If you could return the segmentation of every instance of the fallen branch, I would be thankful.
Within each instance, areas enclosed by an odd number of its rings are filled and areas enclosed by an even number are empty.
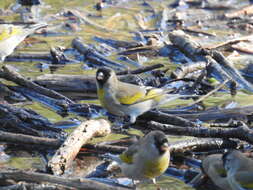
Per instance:
[[[150,121],[151,120],[162,123],[175,125],[187,127],[193,127],[197,126],[194,122],[190,121],[187,119],[171,114],[162,113],[162,112],[149,111],[144,114],[138,117],[137,121],[138,123],[138,120]]]
[[[0,174],[0,180],[13,179],[11,180],[19,181],[34,182],[38,183],[45,182],[62,185],[69,187],[85,190],[123,190],[127,188],[111,186],[101,183],[92,180],[80,178],[72,178],[68,177],[68,178],[50,175],[48,174],[39,173],[35,172],[17,171],[2,171],[1,169]]]
[[[236,128],[229,129],[217,128],[211,128],[211,129],[204,127],[194,127],[196,128],[190,127],[181,127],[173,125],[163,124],[157,122],[151,121],[144,127],[154,130],[160,130],[168,134],[173,135],[182,135],[199,137],[206,138],[211,138],[209,137],[216,138],[237,138],[241,140],[246,141],[252,144],[253,144],[253,131],[250,129],[244,124]]]
[[[233,119],[238,118],[240,118],[240,121],[243,117],[244,118],[248,121],[252,121],[253,107],[253,106],[247,106],[243,107],[239,107],[227,109],[208,110],[196,112],[187,112],[185,111],[182,113],[174,111],[171,111],[163,109],[162,111],[165,113],[171,114],[173,115],[182,117],[187,119],[191,121],[193,121],[197,119],[205,122],[218,119],[220,120],[222,119],[227,120],[233,118]]]
[[[120,71],[115,74],[119,75],[134,74],[139,74],[149,71],[163,67],[165,66],[162,64],[153,64],[155,65],[148,66],[144,66],[135,70],[132,70]]]
[[[54,91],[43,87],[38,85],[33,82],[28,80],[14,70],[11,66],[5,65],[4,65],[0,71],[0,77],[13,82],[21,86],[23,86],[31,89],[37,92],[53,98],[60,99],[66,101],[66,104],[73,104],[74,102],[61,94],[58,93]]]
[[[80,38],[75,38],[72,42],[72,46],[79,52],[85,56],[85,59],[90,60],[88,61],[99,66],[103,66],[116,67],[117,69],[121,68],[126,68],[126,66],[124,65],[111,60],[107,59],[96,51],[97,50],[93,49],[87,45],[82,42]]]
[[[218,63],[222,66],[223,70],[235,81],[240,85],[241,85],[247,90],[251,92],[253,92],[253,86],[246,80],[242,77],[240,73],[237,69],[233,67],[233,64],[228,61],[223,55],[223,54],[217,51],[208,51],[209,55]]]
[[[179,79],[184,78],[187,74],[192,73],[196,71],[205,69],[207,64],[208,63],[202,62],[197,62],[193,64],[191,64],[183,65],[179,67],[175,68],[177,69],[171,73],[171,78],[175,79]]]
[[[43,137],[51,137],[55,138],[55,137],[60,139],[65,133],[60,129],[54,128],[52,123],[47,119],[38,114],[32,110],[28,109],[15,107],[8,104],[0,104],[0,119],[1,129],[7,131],[26,134],[31,135]]]
[[[194,139],[178,141],[174,142],[170,144],[170,149],[172,153],[184,152],[189,151],[194,152],[215,150],[225,148],[236,148],[238,145],[238,143],[234,141],[230,140],[226,140],[218,138],[194,138]]]
[[[0,132],[0,141],[9,143],[22,144],[32,145],[45,146],[52,148],[58,148],[62,143],[62,141],[58,139],[49,138],[32,136],[33,135],[28,135],[18,134],[1,131]]]
[[[8,55],[10,56],[6,57],[6,60],[4,61],[24,61],[28,60],[26,61],[37,60],[41,60],[51,62],[52,60],[52,56],[49,54],[34,54],[28,53],[30,54],[26,53],[26,54],[19,53],[18,54]]]
[[[60,175],[64,173],[65,171],[70,165],[78,153],[81,147],[89,140],[94,137],[100,136],[104,136],[108,135],[111,131],[110,129],[110,125],[107,120],[101,119],[99,120],[89,120],[84,122],[71,133],[64,142],[61,146],[56,152],[52,158],[49,162],[48,165],[52,172],[56,175]]]

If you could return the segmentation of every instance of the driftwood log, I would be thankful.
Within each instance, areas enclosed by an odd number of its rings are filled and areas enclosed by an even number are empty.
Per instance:
[[[56,175],[60,175],[64,173],[65,171],[70,165],[78,153],[81,147],[89,140],[94,137],[103,136],[104,136],[108,135],[111,131],[109,122],[103,119],[98,119],[100,120],[89,120],[84,122],[71,133],[64,142],[61,146],[56,152],[48,164],[49,168]]]
[[[221,52],[209,50],[204,49],[201,45],[195,42],[187,35],[183,32],[183,31],[179,30],[178,31],[174,31],[169,34],[169,37],[172,43],[176,46],[183,52],[192,59],[197,61],[198,60],[205,60],[208,64],[208,58],[207,60],[206,55],[210,55],[209,61],[211,58],[211,62],[216,62],[220,65],[222,69],[226,74],[229,78],[234,80],[244,88],[249,91],[253,93],[253,86],[241,76],[240,72],[234,67],[232,63],[225,58]]]

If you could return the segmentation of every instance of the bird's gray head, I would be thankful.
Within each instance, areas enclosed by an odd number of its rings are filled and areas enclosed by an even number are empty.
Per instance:
[[[102,67],[98,69],[96,73],[96,80],[98,84],[102,86],[111,78],[115,75],[115,72],[111,69],[106,67]]]
[[[237,169],[241,167],[241,161],[243,160],[240,160],[244,157],[243,155],[240,151],[236,150],[231,150],[233,151],[229,151],[223,154],[222,158],[223,164],[224,167],[227,172],[232,174],[232,173],[236,172]]]
[[[150,135],[153,135],[154,140],[154,144],[157,149],[158,149],[159,153],[159,154],[163,154],[169,150],[169,145],[168,140],[165,134],[161,131],[155,130],[157,131],[154,131],[150,132]]]

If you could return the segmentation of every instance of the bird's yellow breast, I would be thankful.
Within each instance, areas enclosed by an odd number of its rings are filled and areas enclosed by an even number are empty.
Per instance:
[[[105,93],[103,89],[101,88],[99,89],[97,89],[98,98],[99,98],[101,105],[102,106],[104,107],[105,103],[103,102],[105,101],[104,98]]]
[[[243,188],[247,189],[251,190],[249,189],[253,189],[253,182],[251,183],[240,183],[240,184]]]
[[[4,27],[0,29],[0,41],[4,40],[14,35],[20,34],[22,32],[21,29],[22,28],[16,27]]]
[[[168,155],[165,154],[165,155],[155,160],[149,161],[148,160],[145,164],[146,168],[144,172],[144,174],[146,178],[150,178],[151,179],[156,177],[159,176],[165,172],[169,165],[169,159]]]

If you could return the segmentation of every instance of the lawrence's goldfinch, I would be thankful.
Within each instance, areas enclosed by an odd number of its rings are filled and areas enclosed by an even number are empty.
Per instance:
[[[98,69],[96,73],[97,93],[101,104],[106,110],[112,114],[119,116],[130,116],[130,123],[135,123],[137,117],[142,114],[150,110],[168,102],[169,101],[176,99],[180,97],[186,97],[178,94],[167,94],[168,90],[151,87],[144,86],[140,86],[119,81],[117,77],[115,72],[109,68],[103,67]]]
[[[253,189],[253,160],[245,156],[244,154],[237,150],[233,150],[224,154],[222,158],[223,158],[223,164],[225,169],[227,173],[227,177],[226,177],[230,185],[232,190],[236,190]]]
[[[37,23],[39,24],[34,24],[29,26],[25,26],[9,24],[0,24],[0,62],[3,62],[8,55],[12,54],[15,48],[29,35],[33,33],[38,29],[46,26],[46,24],[42,23]]]
[[[151,179],[155,184],[155,178],[163,174],[169,165],[170,159],[170,154],[168,141],[165,134],[160,131],[152,131],[142,138],[136,143],[132,145],[124,152],[118,156],[110,157],[112,159],[116,161],[119,165],[123,174],[127,177],[133,180],[142,180]]]

